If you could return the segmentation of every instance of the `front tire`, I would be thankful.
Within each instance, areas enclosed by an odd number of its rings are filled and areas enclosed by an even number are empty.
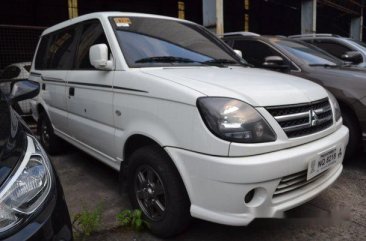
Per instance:
[[[169,157],[159,146],[146,146],[137,150],[130,156],[128,161],[129,165],[128,170],[128,189],[129,197],[134,208],[141,209],[145,219],[149,224],[152,233],[160,237],[170,237],[180,233],[189,225],[191,217],[189,212],[190,208],[190,202],[185,188],[178,171]]]

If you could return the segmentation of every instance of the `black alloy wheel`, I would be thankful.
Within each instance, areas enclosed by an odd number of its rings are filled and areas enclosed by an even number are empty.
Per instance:
[[[190,201],[186,190],[180,175],[173,162],[164,150],[160,147],[156,145],[150,145],[139,148],[128,157],[127,184],[129,197],[133,208],[141,210],[145,220],[149,225],[151,232],[156,235],[163,238],[171,237],[180,233],[187,228],[191,220],[190,211]]]
[[[138,203],[146,217],[153,221],[157,221],[161,220],[164,216],[166,209],[166,196],[165,189],[160,177],[156,171],[150,166],[144,165],[146,166],[141,166],[136,170],[135,177],[135,188],[136,198]]]

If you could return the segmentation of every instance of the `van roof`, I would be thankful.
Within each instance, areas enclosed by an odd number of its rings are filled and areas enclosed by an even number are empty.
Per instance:
[[[42,35],[44,35],[58,30],[74,24],[90,19],[105,19],[109,17],[127,16],[132,17],[144,17],[162,19],[172,20],[186,22],[191,22],[186,20],[166,16],[151,14],[138,13],[130,12],[96,12],[94,13],[93,13],[82,15],[78,17],[64,21],[46,29],[43,31]]]

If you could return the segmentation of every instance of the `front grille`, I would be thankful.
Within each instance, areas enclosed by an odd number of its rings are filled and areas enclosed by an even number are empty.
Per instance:
[[[294,105],[286,106],[282,106],[266,107],[266,109],[276,120],[283,129],[286,134],[289,138],[299,137],[315,133],[323,130],[329,127],[333,124],[333,116],[331,107],[328,98],[317,101],[305,104]]]
[[[307,170],[286,176],[282,178],[273,195],[273,198],[275,198],[290,192],[294,191],[311,183],[321,177],[329,171],[329,170],[325,171],[314,177],[309,180],[305,180],[307,179]]]

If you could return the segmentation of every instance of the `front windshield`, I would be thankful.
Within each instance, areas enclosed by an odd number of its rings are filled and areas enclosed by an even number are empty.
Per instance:
[[[342,61],[328,55],[321,50],[315,47],[313,47],[305,43],[302,43],[295,41],[283,39],[276,39],[272,41],[274,42],[274,44],[283,50],[288,52],[298,58],[304,61],[309,65],[314,65],[312,66],[321,65],[327,65],[331,66],[342,65]]]
[[[241,64],[240,60],[233,51],[226,46],[222,44],[220,40],[203,28],[203,27],[185,22],[172,20],[142,17],[112,17],[111,22],[114,27],[118,41],[128,65],[131,67],[152,67],[185,65],[212,65],[216,64],[227,65],[237,65]]]

